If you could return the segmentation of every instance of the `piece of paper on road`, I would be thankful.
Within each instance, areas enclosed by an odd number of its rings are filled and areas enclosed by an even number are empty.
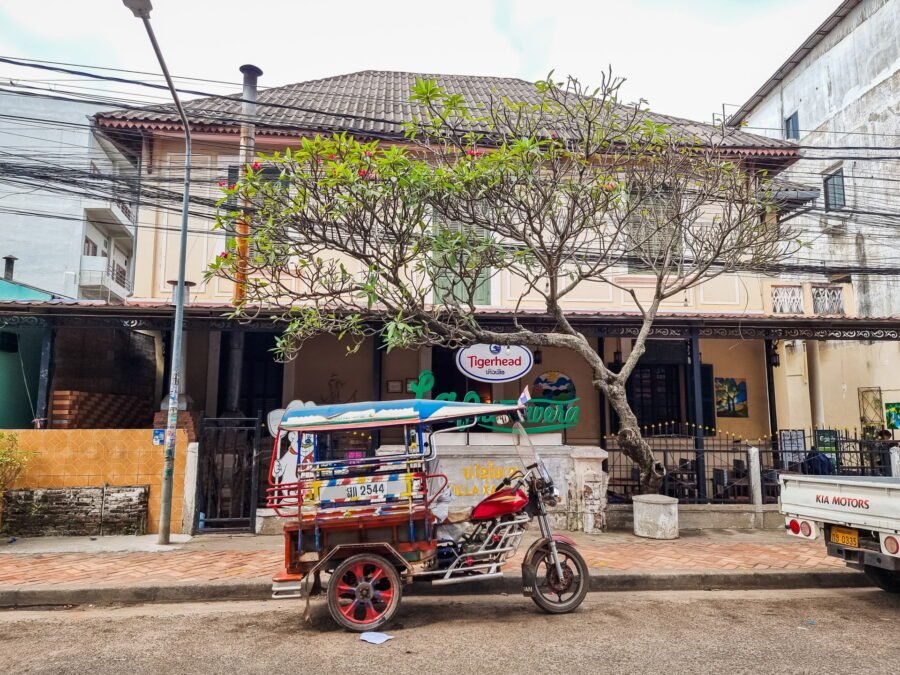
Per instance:
[[[378,632],[365,632],[360,635],[360,639],[369,643],[379,645],[395,637],[393,636]]]

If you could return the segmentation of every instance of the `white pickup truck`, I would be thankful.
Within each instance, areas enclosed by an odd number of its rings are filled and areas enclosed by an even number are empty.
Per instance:
[[[779,476],[781,490],[780,505],[788,534],[806,539],[817,539],[820,535],[824,536],[828,554],[842,559],[851,567],[862,570],[876,586],[893,593],[900,592],[900,478],[892,477],[845,476],[816,476],[785,473]]]

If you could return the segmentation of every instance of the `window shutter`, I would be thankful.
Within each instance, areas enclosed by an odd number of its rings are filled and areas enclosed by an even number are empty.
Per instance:
[[[465,284],[442,275],[436,277],[434,289],[435,295],[435,302],[452,304],[466,300],[468,295]],[[491,305],[491,286],[490,282],[491,274],[489,269],[479,270],[479,278],[473,296],[473,302],[477,305]],[[436,212],[433,217],[433,222],[452,232],[460,232],[462,227],[460,222],[446,219],[443,215]],[[477,230],[487,236],[482,227]]]

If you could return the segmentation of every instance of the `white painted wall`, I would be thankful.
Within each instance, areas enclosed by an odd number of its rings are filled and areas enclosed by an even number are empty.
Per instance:
[[[783,139],[784,119],[798,110],[801,146],[897,146],[900,139],[900,0],[864,0],[745,118],[748,130]],[[823,191],[812,214],[794,219],[812,249],[803,255],[823,260],[823,274],[827,274],[829,264],[875,264],[887,258],[898,264],[897,218],[824,212],[823,175],[843,168],[847,208],[858,211],[900,212],[900,161],[835,160],[827,157],[878,154],[872,150],[834,152],[810,150],[805,152],[823,159],[803,159],[782,175],[786,178],[814,186]],[[900,315],[900,281],[897,277],[863,276],[853,276],[857,313],[862,316]],[[896,151],[883,154],[896,156]]]
[[[97,228],[87,223],[84,210],[91,202],[78,196],[47,190],[32,191],[30,187],[12,184],[0,174],[0,257],[11,254],[17,257],[14,279],[67,297],[77,297],[85,231],[89,229],[101,255],[104,235],[96,232]],[[0,155],[0,162],[14,164],[52,165],[88,171],[92,160],[101,172],[107,173],[115,166],[127,170],[123,161],[115,162],[97,142],[90,131],[90,116],[102,109],[97,105],[18,95],[0,92],[0,148],[6,154]],[[133,243],[119,244],[125,250],[132,250]]]

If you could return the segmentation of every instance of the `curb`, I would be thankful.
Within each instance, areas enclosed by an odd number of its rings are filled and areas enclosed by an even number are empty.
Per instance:
[[[151,584],[127,586],[43,586],[0,589],[0,607],[20,607],[78,605],[101,605],[159,603],[179,603],[271,599],[271,582],[267,579],[227,582],[205,582],[197,584]],[[645,573],[591,571],[590,591],[596,592],[731,590],[763,590],[860,587],[872,586],[864,574],[855,571],[838,569],[801,571],[757,570]],[[501,579],[438,587],[423,585],[410,587],[404,594],[419,596],[500,594],[519,595],[522,591],[521,575],[510,574]]]

